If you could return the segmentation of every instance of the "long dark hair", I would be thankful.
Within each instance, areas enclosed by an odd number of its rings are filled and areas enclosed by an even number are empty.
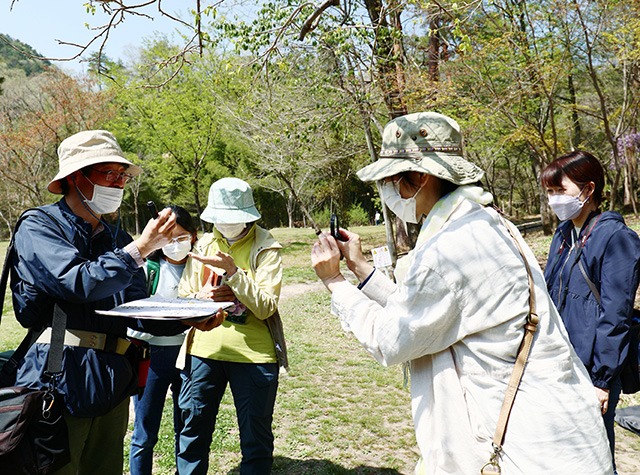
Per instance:
[[[587,185],[592,181],[595,185],[595,189],[592,195],[594,203],[598,206],[601,204],[604,185],[604,170],[598,159],[588,152],[578,150],[565,154],[552,162],[541,172],[541,182],[543,187],[561,187],[563,178],[566,176],[582,190]]]

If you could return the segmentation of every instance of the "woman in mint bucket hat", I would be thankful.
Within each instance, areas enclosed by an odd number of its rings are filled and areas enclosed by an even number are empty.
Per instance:
[[[190,332],[185,341],[185,376],[179,398],[184,424],[179,440],[177,467],[179,473],[206,473],[211,442],[220,401],[228,385],[231,389],[237,413],[242,455],[240,474],[270,474],[273,459],[274,441],[272,421],[280,368],[287,369],[287,357],[282,324],[277,307],[282,278],[281,247],[269,232],[255,223],[261,216],[255,206],[251,188],[246,182],[237,178],[222,178],[211,185],[207,207],[201,215],[202,219],[214,224],[213,232],[202,235],[194,247],[194,252],[188,260],[179,287],[179,295],[219,301],[231,301],[235,303],[216,333],[208,336],[199,331]]]
[[[335,240],[329,233],[321,234],[310,255],[314,269],[332,295],[331,308],[346,329],[384,366],[406,362],[410,368],[413,417],[421,457],[416,470],[417,474],[479,473],[494,451],[496,466],[487,467],[504,474],[561,473],[610,474],[612,470],[606,435],[588,374],[572,349],[561,320],[547,292],[541,269],[516,228],[487,205],[493,199],[478,183],[484,172],[463,157],[461,129],[453,119],[434,112],[422,112],[397,118],[386,125],[379,160],[357,172],[361,180],[381,180],[384,202],[404,221],[417,223],[425,216],[415,248],[396,264],[395,282],[373,268],[362,254],[359,235],[341,229],[345,242]],[[508,421],[506,436],[494,448],[492,441],[499,425],[498,419],[532,306],[530,302],[529,271],[539,323]],[[356,286],[345,279],[340,270],[340,254],[361,283]]]
[[[202,220],[213,223],[235,224],[236,223],[248,223],[256,221],[262,217],[255,205],[251,188],[247,182],[237,178],[229,177],[220,179],[211,185],[208,197],[208,204],[201,216]]]

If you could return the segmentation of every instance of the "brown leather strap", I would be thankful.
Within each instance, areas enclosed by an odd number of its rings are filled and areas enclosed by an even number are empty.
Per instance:
[[[530,351],[539,320],[536,310],[535,290],[533,277],[528,263],[523,250],[517,238],[506,220],[501,216],[508,231],[513,239],[520,254],[523,258],[528,277],[529,289],[530,294],[529,299],[530,310],[524,327],[525,333],[521,344],[518,350],[514,367],[505,395],[502,407],[498,419],[496,431],[492,442],[494,451],[489,462],[482,467],[481,474],[488,475],[494,473],[500,473],[499,460],[499,455],[502,450],[502,446],[509,417]]]

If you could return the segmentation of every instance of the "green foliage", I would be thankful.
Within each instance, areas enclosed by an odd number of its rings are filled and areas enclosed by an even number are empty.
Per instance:
[[[0,64],[4,63],[5,68],[22,70],[27,77],[35,74],[44,72],[47,67],[51,67],[51,63],[46,60],[40,60],[41,55],[30,46],[22,42],[7,35],[0,33]]]
[[[322,228],[328,229],[330,225],[330,219],[332,212],[327,208],[323,208],[313,213],[313,217],[317,225]]]
[[[367,212],[363,208],[360,204],[355,204],[348,211],[346,220],[349,226],[362,226],[371,224],[372,220]]]

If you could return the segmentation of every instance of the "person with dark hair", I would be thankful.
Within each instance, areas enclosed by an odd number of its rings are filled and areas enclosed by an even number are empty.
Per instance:
[[[622,389],[620,375],[630,353],[629,338],[635,296],[640,277],[640,237],[626,226],[623,218],[618,212],[600,211],[604,181],[604,171],[599,161],[588,152],[574,151],[562,156],[547,166],[542,172],[541,183],[548,191],[549,205],[561,221],[553,237],[544,274],[549,292],[561,316],[575,350],[586,367],[598,397],[613,457],[615,452],[614,427],[615,409]]]
[[[184,339],[184,333],[172,336],[156,336],[142,332],[131,330],[127,334],[133,338],[147,341],[150,346],[150,366],[145,388],[142,397],[133,396],[135,414],[134,425],[130,449],[130,467],[131,475],[152,475],[153,449],[158,440],[158,434],[167,392],[171,388],[173,404],[173,419],[175,439],[175,452],[177,457],[178,439],[182,426],[178,401],[181,385],[180,370],[176,368],[176,361]],[[171,242],[147,257],[146,269],[147,279],[147,294],[171,298],[178,297],[178,287],[188,256],[197,238],[197,228],[189,212],[180,206],[174,205],[169,207],[176,218],[176,224],[171,237]]]
[[[359,235],[340,229],[344,241],[337,241],[328,233],[321,233],[310,255],[315,272],[331,293],[331,310],[340,318],[343,328],[353,334],[376,360],[385,366],[407,362],[410,370],[412,406],[417,441],[421,455],[415,474],[474,474],[488,467],[492,473],[517,474],[610,474],[612,469],[605,431],[586,370],[573,351],[559,316],[547,292],[541,268],[515,227],[488,205],[493,197],[477,184],[485,173],[462,156],[462,138],[458,124],[453,119],[430,111],[395,118],[385,126],[380,158],[357,173],[365,181],[381,180],[383,201],[403,222],[418,223],[425,217],[414,249],[395,266],[395,283],[370,265],[362,253]],[[360,282],[357,286],[347,281],[340,271],[340,254]],[[528,355],[520,349],[527,348],[532,341]]]
[[[12,257],[11,284],[14,312],[21,325],[35,330],[46,328],[25,355],[17,370],[15,385],[44,390],[51,384],[47,368],[53,332],[51,328],[55,305],[66,315],[61,375],[55,386],[64,398],[64,415],[69,437],[70,461],[55,474],[117,475],[123,472],[123,442],[127,428],[130,395],[138,388],[137,361],[131,355],[131,343],[126,338],[127,327],[162,335],[180,334],[186,326],[179,322],[152,321],[99,315],[95,310],[109,310],[120,304],[147,297],[143,267],[145,258],[170,242],[176,227],[176,216],[168,209],[161,210],[157,219],[150,220],[136,240],[118,227],[105,221],[104,216],[119,210],[126,183],[143,170],[126,159],[113,133],[102,130],[81,131],[63,140],[58,148],[59,170],[47,187],[50,192],[63,195],[58,202],[29,211],[15,233],[15,252]],[[195,325],[203,331],[220,324],[223,315],[220,311],[216,316]]]

